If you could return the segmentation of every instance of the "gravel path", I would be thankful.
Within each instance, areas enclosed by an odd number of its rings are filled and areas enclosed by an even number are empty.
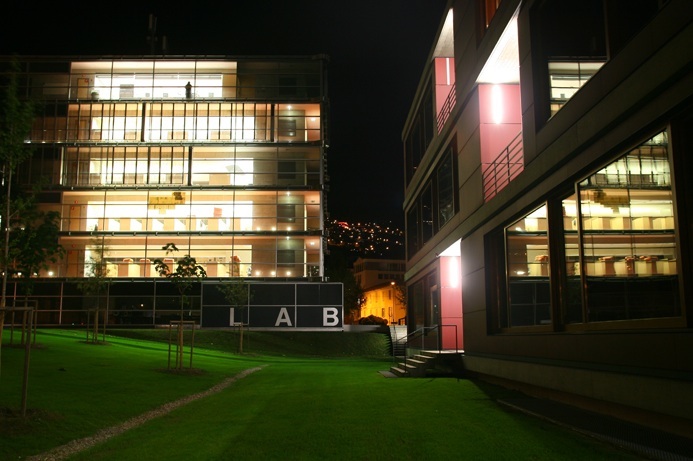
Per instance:
[[[124,423],[101,430],[94,435],[80,439],[74,440],[64,445],[55,448],[45,453],[26,458],[29,461],[56,461],[63,460],[70,456],[104,442],[109,439],[141,425],[152,419],[166,414],[180,407],[197,400],[219,392],[228,387],[236,381],[245,377],[252,373],[258,371],[263,367],[255,367],[243,371],[202,392],[188,396],[172,402],[165,404],[158,408],[142,414],[124,422]]]

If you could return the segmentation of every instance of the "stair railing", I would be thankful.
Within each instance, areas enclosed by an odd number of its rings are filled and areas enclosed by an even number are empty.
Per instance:
[[[421,350],[425,349],[424,339],[426,335],[434,330],[438,330],[442,332],[442,327],[453,327],[455,331],[455,352],[459,353],[458,335],[457,326],[456,324],[445,324],[441,325],[437,325],[430,327],[421,327],[406,335],[401,338],[396,338],[393,342],[393,362],[396,357],[396,345],[403,345],[404,354],[403,358],[405,367],[404,371],[408,373],[407,366],[408,356],[406,352],[411,338],[418,335],[421,339]],[[443,349],[441,345],[441,341],[438,341],[438,353],[442,352]]]

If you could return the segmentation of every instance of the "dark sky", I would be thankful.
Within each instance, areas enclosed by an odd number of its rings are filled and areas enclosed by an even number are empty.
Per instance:
[[[328,54],[330,58],[328,79],[331,108],[330,148],[327,153],[330,184],[327,207],[332,219],[370,221],[393,220],[402,224],[403,177],[401,132],[445,6],[446,0],[257,0],[194,1],[178,7],[172,2],[40,2],[10,0],[4,3],[0,31],[0,53],[61,55],[150,54],[146,38],[149,13],[157,17],[157,35],[167,37],[168,55],[297,55]]]

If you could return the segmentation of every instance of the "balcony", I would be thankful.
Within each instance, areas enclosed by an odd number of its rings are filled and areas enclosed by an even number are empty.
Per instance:
[[[522,135],[521,131],[498,156],[493,162],[487,163],[482,163],[482,181],[483,185],[484,201],[487,202],[495,196],[524,170]]]

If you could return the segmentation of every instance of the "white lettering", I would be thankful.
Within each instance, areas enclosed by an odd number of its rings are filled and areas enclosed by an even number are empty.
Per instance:
[[[291,327],[293,326],[291,322],[291,321],[287,308],[281,308],[280,312],[275,323],[275,327],[280,326],[281,322],[287,324],[285,325]]]
[[[327,327],[330,326],[337,326],[339,322],[338,313],[338,309],[333,307],[327,307],[323,309],[323,326]]]

